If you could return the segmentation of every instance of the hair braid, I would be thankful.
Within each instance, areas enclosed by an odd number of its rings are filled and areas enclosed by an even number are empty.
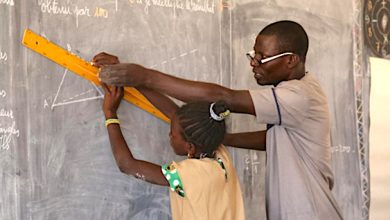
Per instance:
[[[218,146],[222,144],[226,130],[224,116],[223,114],[222,120],[219,121],[213,118],[210,114],[210,107],[212,103],[208,102],[195,102],[193,103],[189,103],[183,106],[178,110],[176,114],[179,120],[179,123],[183,130],[183,135],[186,141],[193,143],[197,147],[199,147],[202,153],[207,153],[210,157],[213,152]],[[221,113],[229,113],[225,103],[221,101],[217,101],[219,102],[214,103],[212,110],[216,115],[221,116]]]

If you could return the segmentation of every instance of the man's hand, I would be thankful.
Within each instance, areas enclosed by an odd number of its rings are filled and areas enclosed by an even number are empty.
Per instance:
[[[101,52],[93,57],[92,61],[93,65],[100,68],[99,75],[99,80],[103,83],[110,85],[122,87],[125,86],[130,86],[134,87],[137,86],[142,85],[145,79],[144,74],[146,74],[147,69],[139,65],[133,64],[120,64],[118,57],[104,52]]]
[[[105,115],[106,119],[111,118],[117,118],[117,114],[116,113],[124,94],[123,89],[123,87],[116,87],[114,86],[110,88],[106,84],[102,83],[102,86],[105,92],[103,106],[103,111]]]
[[[122,64],[109,65],[105,65],[101,67],[99,74],[100,81],[109,85],[120,86],[118,87],[129,86],[135,87],[138,86],[143,86],[145,81],[146,81],[147,69],[139,65],[135,64],[122,63]]]

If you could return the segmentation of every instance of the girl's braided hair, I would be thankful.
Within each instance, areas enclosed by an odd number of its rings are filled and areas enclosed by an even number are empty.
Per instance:
[[[207,154],[208,158],[212,156],[215,149],[220,145],[221,145],[225,135],[226,129],[225,122],[224,118],[230,113],[226,105],[223,101],[219,101],[214,103],[208,102],[195,102],[184,105],[176,112],[176,116],[178,117],[179,123],[183,130],[183,136],[186,141],[194,144],[198,148],[200,148],[201,152]],[[214,119],[216,116],[218,120]],[[213,113],[215,113],[213,117],[212,116]]]

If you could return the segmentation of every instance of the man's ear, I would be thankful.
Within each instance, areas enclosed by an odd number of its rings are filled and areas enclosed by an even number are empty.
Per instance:
[[[298,65],[300,61],[301,58],[296,54],[291,54],[293,55],[289,56],[287,63],[288,68],[291,69]]]

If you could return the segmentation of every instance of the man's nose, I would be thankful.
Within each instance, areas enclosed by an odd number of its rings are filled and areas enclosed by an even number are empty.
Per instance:
[[[250,65],[251,67],[255,67],[258,66],[258,63],[253,57],[250,61]]]

